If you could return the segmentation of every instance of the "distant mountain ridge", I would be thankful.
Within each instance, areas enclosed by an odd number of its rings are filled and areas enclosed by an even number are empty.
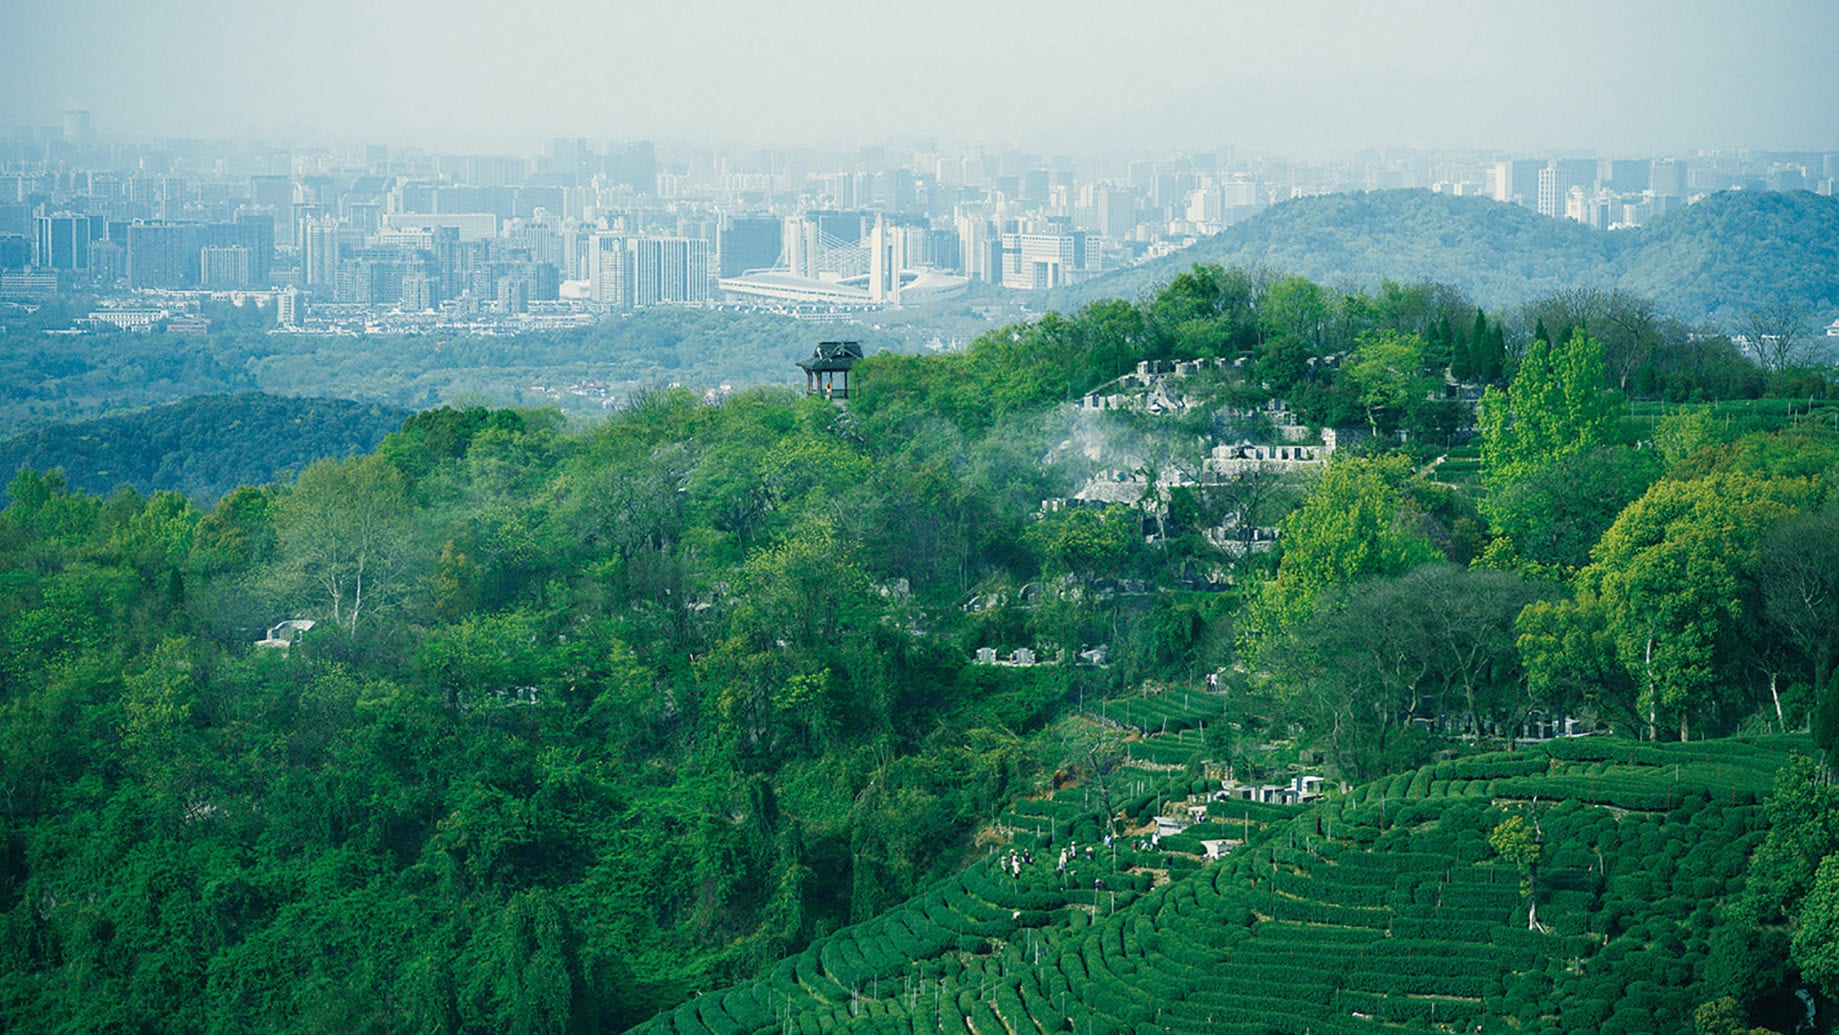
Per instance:
[[[1383,278],[1402,282],[1437,281],[1460,286],[1482,305],[1497,310],[1570,287],[1622,288],[1647,296],[1678,319],[1731,326],[1747,312],[1782,298],[1792,301],[1821,325],[1839,315],[1839,199],[1805,192],[1721,192],[1634,230],[1606,231],[1484,198],[1443,195],[1424,190],[1390,190],[1292,199],[1175,254],[1050,295],[1050,304],[1063,310],[1104,298],[1141,296],[1196,263],[1261,266],[1331,284],[1348,281],[1370,287]]]
[[[251,392],[238,394],[198,396],[172,404],[79,422],[39,428],[0,440],[0,506],[7,500],[3,485],[23,466],[41,470],[62,468],[69,485],[100,495],[125,484],[145,493],[176,490],[208,504],[242,484],[267,484],[318,459],[370,452],[413,411],[349,400],[285,397]]]

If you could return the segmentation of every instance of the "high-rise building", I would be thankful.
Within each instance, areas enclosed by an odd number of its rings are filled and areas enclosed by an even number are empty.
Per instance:
[[[653,144],[647,141],[611,146],[604,160],[604,170],[611,182],[628,184],[640,193],[652,193],[656,188],[658,167]]]
[[[434,309],[440,298],[438,278],[420,270],[412,270],[404,273],[401,279],[401,293],[398,305],[401,310],[412,312],[425,312]]]
[[[563,265],[563,244],[562,237],[548,220],[533,218],[513,222],[506,227],[505,236],[511,248],[522,250],[532,261],[549,263],[559,268]]]
[[[1652,160],[1650,174],[1650,185],[1653,192],[1659,196],[1685,197],[1688,189],[1688,163],[1678,159],[1664,158]]]
[[[22,202],[7,200],[0,202],[0,234],[16,234],[26,238],[35,235],[35,218],[30,207]]]
[[[731,217],[721,229],[718,246],[720,276],[725,277],[740,276],[748,270],[771,268],[777,266],[782,255],[784,227],[781,220],[769,216]]]
[[[201,249],[209,242],[203,223],[154,222],[135,222],[127,227],[127,277],[130,288],[162,288],[185,289],[197,287]]]
[[[816,279],[819,267],[819,257],[822,252],[817,224],[808,218],[795,216],[785,219],[782,235],[783,253],[787,267],[794,276]]]
[[[1053,181],[1052,171],[1045,168],[1033,168],[1022,174],[1020,181],[1020,191],[1022,199],[1039,202],[1047,200]]]
[[[1224,196],[1222,191],[1215,187],[1210,186],[1191,191],[1188,196],[1185,211],[1186,221],[1194,223],[1217,223],[1224,218]]]
[[[1137,197],[1135,192],[1108,184],[1101,184],[1093,190],[1092,199],[1093,220],[1095,227],[1102,236],[1115,240],[1120,240],[1126,237],[1134,230],[1137,219]]]
[[[276,294],[276,306],[277,326],[292,328],[300,327],[300,294],[297,289],[290,287]]]
[[[587,239],[587,276],[590,301],[618,308],[630,307],[631,289],[631,269],[625,235],[614,233],[594,233]]]
[[[1490,194],[1498,201],[1518,204],[1530,208],[1537,208],[1540,172],[1548,165],[1545,161],[1517,159],[1495,163],[1489,170],[1487,179]]]
[[[528,312],[529,290],[529,282],[525,277],[506,275],[497,279],[495,287],[496,300],[503,312],[517,314]]]
[[[1567,194],[1564,213],[1567,218],[1601,229],[1608,229],[1621,219],[1624,207],[1615,192],[1607,189],[1589,190],[1581,186],[1573,186]]]
[[[954,228],[929,228],[924,231],[926,238],[925,261],[936,270],[962,272],[964,263],[958,231]]]
[[[916,204],[915,177],[910,170],[903,168],[875,173],[870,194],[874,201],[888,210],[896,212],[910,211]]]
[[[321,218],[309,218],[301,229],[303,280],[310,287],[329,290],[337,283],[340,257],[340,224],[335,217],[328,216]]]
[[[275,246],[275,233],[273,218],[265,213],[239,214],[232,222],[208,224],[206,228],[207,243],[218,246],[246,248],[249,254],[249,269],[246,284],[251,287],[266,287],[270,284]]]
[[[171,220],[184,218],[187,214],[186,207],[190,192],[190,184],[184,178],[171,175],[160,176],[157,209],[160,219]]]
[[[1075,282],[1085,267],[1086,236],[1079,232],[1013,232],[1001,236],[1002,259],[1001,282],[1004,287],[1028,290],[1049,289]]]
[[[5,233],[0,233],[0,269],[16,269],[25,267],[30,264],[32,252],[32,243],[25,235]]]
[[[250,204],[272,208],[278,211],[284,211],[294,203],[294,185],[291,177],[284,175],[259,175],[250,177],[249,184]]]
[[[1572,184],[1565,170],[1554,160],[1538,172],[1536,209],[1541,215],[1556,217],[1566,215],[1566,204]]]
[[[1783,163],[1771,168],[1766,175],[1764,180],[1766,189],[1773,191],[1790,191],[1807,189],[1807,180],[1803,166]]]
[[[889,226],[883,216],[877,215],[869,239],[870,258],[869,287],[870,298],[876,302],[889,302],[898,306],[900,301],[901,273],[905,266],[905,240],[903,228]]]
[[[1619,193],[1639,193],[1650,188],[1653,162],[1647,159],[1617,159],[1604,161],[1598,175],[1599,181],[1603,187]]]
[[[87,215],[60,212],[36,217],[33,262],[38,268],[69,271],[88,270],[90,266],[89,256],[91,236],[91,221]]]
[[[954,219],[959,245],[961,270],[972,281],[1001,282],[1000,241],[993,239],[989,219],[961,212]],[[992,262],[992,253],[999,257]]]
[[[91,241],[89,258],[90,262],[89,275],[91,280],[100,285],[114,286],[125,277],[127,269],[127,257],[124,229],[120,238]]]
[[[631,239],[633,288],[631,304],[636,307],[670,303],[705,303],[710,300],[709,247],[706,241],[676,237],[643,237]]]
[[[563,279],[574,281],[584,281],[589,279],[589,249],[593,233],[593,229],[572,223],[563,226],[559,233],[561,248],[560,272]]]
[[[247,288],[254,284],[252,273],[253,265],[251,248],[243,245],[206,245],[200,249],[200,286],[206,288],[228,289]]]

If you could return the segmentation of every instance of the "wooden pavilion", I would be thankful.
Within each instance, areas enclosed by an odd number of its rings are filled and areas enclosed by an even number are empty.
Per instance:
[[[797,363],[807,373],[807,395],[822,396],[827,399],[847,399],[855,389],[850,384],[849,372],[854,363],[865,356],[860,343],[855,341],[825,341],[818,344],[812,356]]]

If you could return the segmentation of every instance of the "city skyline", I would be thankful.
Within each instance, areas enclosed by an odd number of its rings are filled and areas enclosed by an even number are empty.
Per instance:
[[[360,5],[346,0],[263,10],[211,0],[173,10],[79,3],[15,7],[0,15],[0,124],[52,124],[64,108],[92,110],[98,135],[377,140],[449,147],[526,147],[554,135],[838,146],[919,138],[1065,149],[1241,146],[1307,154],[1382,146],[1654,152],[1695,147],[1839,149],[1839,69],[1823,51],[1839,38],[1839,7],[1818,2],[1553,4],[1534,14],[1494,6],[1455,14],[1448,5],[1321,2],[1299,4],[1170,2],[1145,15],[1095,3],[977,5],[948,0],[891,16],[828,0],[801,0],[773,6],[628,4],[616,10],[570,1],[526,6],[516,20],[475,0]]]

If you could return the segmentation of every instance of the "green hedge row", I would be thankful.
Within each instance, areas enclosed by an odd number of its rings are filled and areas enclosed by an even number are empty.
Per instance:
[[[1411,996],[1344,990],[1337,999],[1337,1006],[1349,1012],[1358,1012],[1390,1023],[1406,1023],[1421,1020],[1434,1024],[1471,1021],[1484,1015],[1484,1005],[1480,1002],[1462,999],[1421,998]]]
[[[1279,920],[1257,922],[1253,929],[1255,941],[1302,946],[1360,945],[1373,942],[1385,936],[1382,931],[1367,927],[1325,927],[1320,925]]]

